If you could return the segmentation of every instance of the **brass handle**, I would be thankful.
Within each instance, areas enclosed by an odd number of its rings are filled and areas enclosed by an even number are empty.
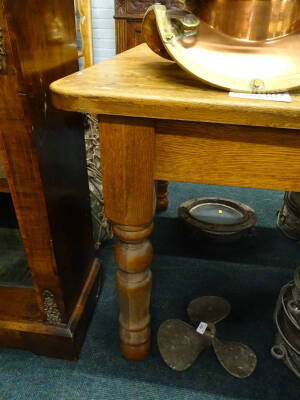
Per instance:
[[[194,30],[199,26],[200,22],[200,20],[193,14],[189,12],[183,12],[181,13],[177,13],[173,15],[170,12],[170,16],[173,21],[173,22],[177,22],[183,30]]]

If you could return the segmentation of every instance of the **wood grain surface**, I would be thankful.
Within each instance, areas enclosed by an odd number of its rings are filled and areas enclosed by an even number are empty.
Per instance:
[[[30,287],[11,287],[7,285],[2,285],[0,288],[0,299],[4,297],[5,301],[0,301],[0,311],[1,319],[6,321],[25,320],[41,320],[41,315],[36,299],[36,294],[34,289]]]
[[[3,164],[0,158],[0,192],[9,192],[8,182],[7,181],[6,176],[6,172],[5,172]]]
[[[293,130],[227,125],[168,121],[157,121],[156,132],[156,143],[155,178],[209,184],[284,190],[300,191],[300,138],[299,131]]]
[[[174,63],[163,59],[153,53],[145,43],[85,70],[74,74],[52,83],[53,100],[56,107],[71,111],[92,112],[99,114],[105,114],[154,118],[159,119],[180,120],[229,124],[291,128],[300,129],[300,94],[291,92],[293,101],[289,103],[285,103],[248,99],[242,99],[229,97],[227,92],[214,89],[192,78]]]
[[[104,194],[105,210],[106,216],[116,223],[123,225],[144,225],[150,223],[153,217],[153,202],[154,186],[153,179],[155,134],[153,126],[150,120],[136,119],[137,118],[107,117],[100,117],[100,136],[102,155],[102,163],[104,186]]]
[[[149,312],[152,277],[149,267],[152,260],[152,246],[148,238],[152,231],[152,224],[155,202],[155,195],[153,175],[155,134],[152,121],[143,119],[101,116],[100,121],[101,150],[102,160],[105,213],[114,223],[114,232],[118,240],[115,245],[115,259],[118,269],[116,276],[116,280],[120,301],[120,338],[122,354],[128,359],[137,360],[144,358],[150,350],[150,312]]]
[[[11,314],[4,313],[0,320],[0,346],[11,347],[29,350],[35,353],[51,357],[57,357],[70,360],[74,360],[78,359],[79,352],[93,311],[95,302],[99,294],[99,287],[100,265],[99,260],[95,260],[89,271],[84,285],[69,320],[65,324],[54,325],[48,324],[37,318],[34,320],[29,318],[29,313],[33,318],[38,316],[34,313],[36,310],[32,303],[27,301],[27,305],[19,303],[24,299],[33,301],[33,289],[15,288],[14,289],[8,288],[8,293],[10,301],[19,304],[20,311],[16,317]],[[0,295],[4,294],[5,288],[0,288]],[[20,297],[18,290],[25,292]],[[3,311],[3,306],[0,310]],[[13,294],[15,298],[13,301]],[[31,310],[30,305],[33,307]]]
[[[0,72],[0,154],[17,218],[27,260],[32,275],[33,285],[32,290],[8,289],[0,281],[0,326],[5,323],[5,328],[0,329],[0,345],[17,346],[60,357],[68,350],[54,336],[48,349],[47,331],[52,336],[51,324],[68,324],[76,306],[83,293],[83,289],[91,271],[95,256],[93,246],[85,152],[83,121],[79,114],[62,112],[52,107],[49,89],[50,82],[78,70],[73,0],[53,0],[46,2],[39,0],[0,0],[0,25],[3,33],[5,48],[5,66]],[[16,323],[22,324],[25,319],[28,330],[32,328],[27,341],[21,331],[13,329]],[[35,335],[33,325],[38,322],[45,327],[45,336]],[[76,335],[83,335],[87,328],[87,322],[75,329],[81,330]],[[96,302],[96,294],[94,289],[87,296]],[[80,310],[90,316],[89,306]],[[6,183],[2,178],[0,189],[4,191]],[[74,341],[71,336],[73,353],[75,354]],[[30,342],[36,340],[36,345]]]

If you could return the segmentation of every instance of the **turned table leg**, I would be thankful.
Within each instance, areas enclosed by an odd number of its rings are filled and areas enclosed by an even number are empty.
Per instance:
[[[152,229],[152,225],[141,227],[134,227],[115,225],[114,232],[118,238],[115,248],[115,259],[119,269],[116,276],[116,282],[120,300],[120,315],[119,319],[120,327],[121,351],[127,358],[137,360],[142,358],[150,351],[150,316],[149,312],[152,275],[149,266],[152,260],[152,246],[148,238]]]
[[[163,211],[167,209],[169,204],[168,197],[168,186],[169,182],[167,181],[160,180],[156,181],[156,211]]]
[[[137,360],[143,359],[148,353],[150,349],[150,314],[149,310],[152,278],[149,266],[152,259],[152,246],[148,238],[152,230],[154,211],[154,190],[153,169],[155,133],[150,120],[122,117],[112,117],[106,116],[100,118],[101,151],[103,175],[104,202],[106,215],[113,223],[114,232],[117,239],[115,247],[115,260],[118,267],[116,275],[116,282],[120,303],[119,329],[122,354],[128,359]]]

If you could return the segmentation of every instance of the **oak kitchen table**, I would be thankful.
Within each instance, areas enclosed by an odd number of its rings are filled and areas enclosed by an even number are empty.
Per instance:
[[[105,209],[106,215],[114,224],[114,232],[117,240],[115,247],[115,260],[118,267],[116,280],[120,301],[120,334],[122,354],[129,359],[138,360],[146,356],[150,348],[150,317],[149,308],[151,288],[151,272],[149,268],[153,253],[151,244],[148,238],[152,230],[155,205],[155,180],[185,181],[198,183],[296,191],[300,191],[300,94],[292,94],[292,103],[286,103],[229,97],[228,92],[213,89],[194,79],[172,62],[163,59],[153,53],[143,44],[99,64],[56,81],[51,85],[54,105],[63,110],[95,113],[99,115]]]

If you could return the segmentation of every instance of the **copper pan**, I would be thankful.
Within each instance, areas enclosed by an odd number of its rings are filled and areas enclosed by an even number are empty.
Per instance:
[[[221,88],[247,92],[278,92],[300,87],[300,0],[185,0],[184,5],[185,10],[168,10],[162,4],[156,4],[149,9],[145,16],[143,26],[144,37],[150,48],[162,56],[174,60],[184,69],[196,77],[210,84]]]

